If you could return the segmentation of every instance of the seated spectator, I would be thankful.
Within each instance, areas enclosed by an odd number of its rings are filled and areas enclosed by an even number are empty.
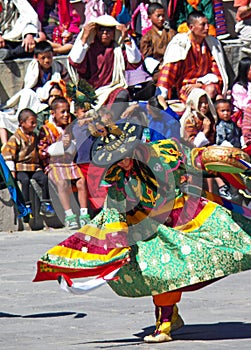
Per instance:
[[[4,0],[1,1],[0,22],[0,60],[7,60],[26,57],[32,57],[35,45],[35,38],[38,34],[38,30],[40,25],[37,14],[27,0],[16,0],[14,1]]]
[[[175,1],[177,0],[170,0],[168,7],[168,14],[172,20],[172,21],[177,27],[177,31],[180,33],[189,31],[188,24],[186,21],[189,14],[194,11],[199,11],[203,12],[209,23],[209,35],[216,36],[221,39],[228,37],[227,31],[226,22],[222,0],[183,0]],[[229,0],[223,0],[224,2]]]
[[[162,68],[163,59],[166,48],[168,44],[172,38],[176,33],[173,29],[170,28],[169,24],[166,20],[166,13],[164,8],[161,4],[157,3],[151,3],[148,7],[147,11],[148,17],[152,22],[152,26],[142,37],[140,41],[140,50],[142,54],[144,61],[144,65],[146,70],[149,74],[153,76],[154,82],[157,82],[160,69]]]
[[[192,143],[196,147],[202,147],[208,145],[213,145],[215,142],[215,127],[217,120],[217,115],[211,99],[205,90],[198,88],[194,88],[188,96],[186,104],[186,108],[180,120],[181,128],[180,132],[180,136],[186,141]]]
[[[141,56],[140,52],[132,38],[128,34],[125,25],[120,24],[111,16],[107,15],[103,15],[86,24],[75,42],[73,47],[69,55],[70,64],[77,70],[80,78],[84,78],[88,83],[94,87],[98,100],[95,109],[100,108],[103,104],[110,105],[117,103],[126,102],[130,99],[125,78],[125,70],[137,68],[141,63]],[[121,111],[118,111],[113,114],[118,118]],[[124,48],[120,47],[124,42]]]
[[[37,150],[37,137],[34,131],[37,121],[37,116],[31,109],[23,109],[18,116],[19,127],[15,133],[9,139],[2,153],[3,156],[14,178],[21,182],[23,194],[27,208],[31,208],[31,203],[29,193],[29,184],[31,179],[34,179],[40,186],[42,190],[42,200],[40,208],[40,214],[51,218],[55,213],[52,207],[49,195],[48,178],[44,173],[40,165],[40,162]]]
[[[40,21],[42,25],[42,30],[39,34],[39,40],[47,40],[51,45],[55,54],[67,54],[71,49],[79,31],[80,21],[80,17],[76,10],[71,7],[70,0],[29,0],[32,5],[37,12]]]
[[[216,126],[216,144],[219,145],[241,148],[241,144],[240,140],[241,134],[241,129],[232,121],[231,116],[231,101],[224,99],[219,99],[214,104],[218,118],[218,122]]]
[[[180,120],[181,128],[181,138],[185,141],[191,144],[191,146],[200,147],[207,146],[215,144],[217,118],[217,114],[211,99],[205,90],[197,88],[194,88],[189,95],[187,99],[186,105],[186,109]],[[227,199],[231,200],[232,198],[229,187],[220,177],[216,177],[215,180],[218,186],[219,195]],[[213,178],[206,179],[209,192],[213,193]]]
[[[92,105],[95,105],[96,97],[95,93],[92,87],[84,81],[80,80],[77,86],[71,83],[67,83],[67,94],[74,104],[75,110],[75,115],[76,119],[72,122],[70,127],[73,138],[76,144],[76,152],[75,161],[83,173],[84,179],[84,190],[82,201],[86,205],[81,208],[81,214],[79,218],[81,228],[90,221],[90,209],[97,209],[92,201],[99,186],[99,182],[95,183],[95,186],[90,186],[90,178],[96,178],[101,169],[101,176],[104,170],[93,166],[91,170],[90,153],[94,138],[89,129],[90,124],[96,122],[98,118],[98,114],[92,109]],[[106,196],[106,191],[103,197],[103,202]],[[108,114],[105,118],[109,120]]]
[[[65,226],[71,229],[77,229],[79,226],[76,214],[73,213],[70,200],[71,186],[75,184],[78,194],[78,199],[80,207],[80,216],[82,215],[82,211],[86,209],[85,192],[85,181],[81,170],[74,161],[75,151],[75,142],[73,142],[71,133],[67,128],[71,121],[70,106],[67,100],[62,97],[58,97],[52,102],[51,106],[52,122],[48,121],[40,130],[38,147],[40,159],[42,160],[45,171],[48,175],[49,179],[54,183],[57,188],[59,198],[65,213]]]
[[[14,133],[18,126],[17,118],[20,111],[25,108],[30,108],[37,114],[49,106],[46,102],[48,98],[52,82],[58,82],[62,79],[67,78],[67,70],[60,62],[53,60],[53,50],[50,44],[45,41],[36,44],[34,52],[34,58],[30,63],[27,68],[24,80],[24,88],[18,92],[5,103],[5,108],[17,107],[17,112],[10,116],[8,112],[4,111],[0,112],[0,135],[2,144],[7,143],[7,130]]]
[[[235,30],[242,42],[243,42],[249,46],[250,46],[251,28],[251,11],[250,0],[234,0],[234,5],[237,9],[236,16],[236,21]]]
[[[233,119],[239,126],[241,126],[243,115],[244,110],[247,106],[251,95],[251,57],[243,57],[239,62],[237,75],[233,83],[231,94],[232,98],[233,111],[235,112]]]
[[[195,88],[202,88],[207,91],[210,97],[214,99],[219,95],[226,95],[228,84],[228,77],[226,71],[223,51],[219,40],[212,36],[208,35],[208,21],[202,12],[193,12],[188,16],[187,23],[188,21],[190,31],[187,33],[179,33],[175,35],[168,45],[165,52],[163,66],[158,78],[157,87],[157,94],[161,94],[165,98],[172,98],[172,90],[175,86],[179,99],[183,102],[185,102],[190,92]]]
[[[64,81],[60,81],[59,83],[51,82],[51,87],[49,91],[49,95],[48,100],[44,102],[47,104],[47,107],[37,114],[37,125],[34,131],[38,136],[39,134],[40,128],[44,125],[47,120],[50,120],[51,114],[51,105],[55,98],[60,97],[66,97],[65,93],[64,92],[65,86]]]

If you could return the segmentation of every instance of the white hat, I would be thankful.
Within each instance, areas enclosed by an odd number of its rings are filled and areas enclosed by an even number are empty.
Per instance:
[[[106,14],[92,19],[90,21],[102,26],[116,26],[121,24],[113,17],[109,15]]]

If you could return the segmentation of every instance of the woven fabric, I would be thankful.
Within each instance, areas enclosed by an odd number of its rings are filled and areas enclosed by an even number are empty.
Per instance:
[[[251,232],[241,216],[236,215],[233,221],[229,211],[221,206],[206,199],[184,194],[174,188],[179,183],[183,168],[184,157],[175,141],[168,140],[152,144],[150,155],[150,161],[147,157],[148,152],[144,153],[145,162],[152,169],[158,170],[153,177],[148,167],[141,166],[137,171],[123,171],[117,166],[112,166],[105,179],[109,184],[107,206],[90,223],[68,238],[47,252],[38,262],[38,267],[35,281],[54,279],[63,274],[71,278],[103,275],[120,268],[116,276],[117,280],[109,281],[110,286],[118,295],[130,297],[137,297],[160,294],[165,292],[190,289],[195,290],[230,274],[251,269]],[[169,191],[173,192],[171,197]]]

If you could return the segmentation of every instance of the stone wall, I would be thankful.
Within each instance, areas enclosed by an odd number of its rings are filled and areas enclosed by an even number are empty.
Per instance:
[[[3,104],[11,97],[23,87],[23,83],[25,74],[27,67],[31,60],[32,59],[17,59],[12,61],[0,61],[0,103]],[[62,62],[65,66],[67,61],[67,56],[59,56],[54,59]]]
[[[1,189],[0,192],[0,232],[8,232],[17,231],[22,229],[21,224],[21,223],[17,218],[17,214],[16,216],[13,202],[10,197],[9,192],[7,189]]]

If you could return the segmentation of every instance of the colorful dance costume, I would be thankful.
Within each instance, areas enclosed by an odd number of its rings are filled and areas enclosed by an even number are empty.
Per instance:
[[[64,274],[70,288],[74,286],[68,278],[109,275],[114,270],[115,277],[107,282],[118,295],[132,297],[152,296],[156,309],[156,330],[153,335],[145,337],[145,342],[161,342],[171,340],[171,331],[183,324],[177,312],[176,303],[180,300],[182,291],[198,289],[230,274],[246,270],[251,268],[251,242],[250,231],[246,232],[232,219],[230,211],[204,198],[183,194],[179,188],[180,178],[186,171],[185,157],[181,148],[175,140],[169,139],[142,145],[140,142],[135,149],[131,169],[126,171],[116,163],[108,169],[104,180],[110,185],[108,189],[107,206],[90,223],[46,253],[38,262],[38,270],[34,281],[57,279]],[[96,155],[101,159],[108,157],[109,153],[105,154]]]

